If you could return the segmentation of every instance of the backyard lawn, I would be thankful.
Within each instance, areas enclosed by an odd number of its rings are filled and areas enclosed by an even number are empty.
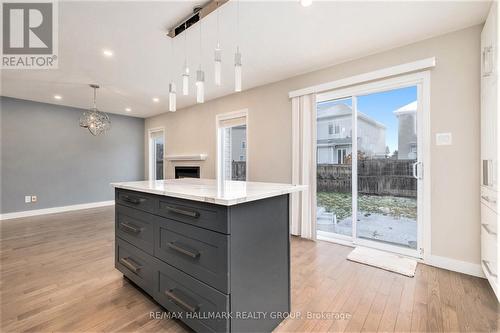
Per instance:
[[[358,195],[358,210],[364,214],[378,214],[400,218],[416,219],[417,211],[417,202],[415,198],[410,198],[387,196],[365,195]],[[325,208],[326,212],[335,212],[337,216],[337,219],[341,220],[347,217],[351,216],[352,197],[351,193],[329,192],[318,192],[317,197],[317,205]]]
[[[357,237],[362,238],[381,241],[416,249],[417,243],[417,202],[416,198],[409,198],[389,196],[363,195],[359,195],[358,199],[357,230]],[[318,192],[317,199],[317,230],[349,236],[352,236],[352,197],[350,193],[330,192]]]

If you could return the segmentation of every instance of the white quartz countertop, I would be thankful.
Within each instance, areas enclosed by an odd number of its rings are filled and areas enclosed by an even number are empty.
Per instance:
[[[184,178],[182,179],[175,179],[151,181],[144,181],[111,183],[113,187],[148,193],[191,200],[211,203],[228,206],[234,205],[242,203],[300,191],[307,189],[306,185],[296,185],[277,183],[251,182],[239,181],[230,181],[218,182],[213,179],[206,179]]]

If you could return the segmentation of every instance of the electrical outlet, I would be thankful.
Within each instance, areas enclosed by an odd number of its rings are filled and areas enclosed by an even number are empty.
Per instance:
[[[37,202],[37,197],[38,196],[35,195],[31,196],[31,202]]]
[[[25,196],[25,203],[31,203],[31,196]]]

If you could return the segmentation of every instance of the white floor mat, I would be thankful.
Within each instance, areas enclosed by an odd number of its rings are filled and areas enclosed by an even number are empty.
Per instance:
[[[347,257],[348,260],[365,264],[411,277],[415,276],[416,265],[417,267],[417,261],[406,257],[403,257],[393,253],[378,250],[364,247],[356,247]]]

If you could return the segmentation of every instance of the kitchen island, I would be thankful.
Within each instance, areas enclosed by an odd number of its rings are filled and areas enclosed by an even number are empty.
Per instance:
[[[281,322],[290,310],[290,251],[289,228],[289,193],[304,190],[304,186],[268,183],[232,181],[219,182],[215,180],[183,178],[185,179],[114,183],[116,208],[115,219],[115,266],[126,277],[151,296],[174,316],[198,332],[270,332]]]

